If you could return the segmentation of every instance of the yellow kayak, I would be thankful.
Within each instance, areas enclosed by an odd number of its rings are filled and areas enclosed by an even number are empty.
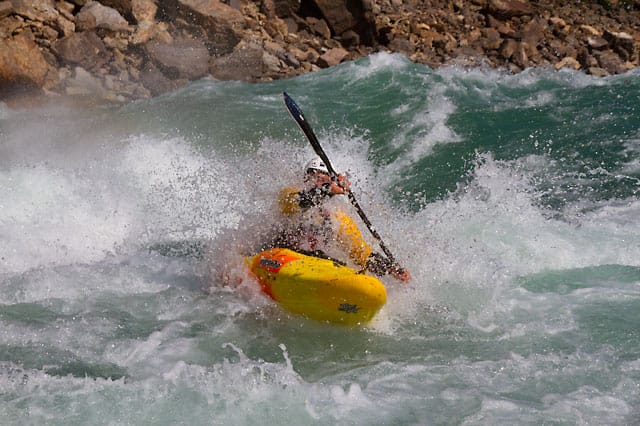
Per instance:
[[[328,259],[318,258],[282,248],[273,248],[246,259],[249,268],[255,276],[263,291],[288,311],[316,320],[349,325],[363,324],[371,320],[386,302],[386,288],[377,278],[357,272],[353,269]]]

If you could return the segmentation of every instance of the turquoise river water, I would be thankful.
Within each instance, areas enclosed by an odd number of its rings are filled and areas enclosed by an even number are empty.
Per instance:
[[[570,71],[530,70],[515,76],[492,70],[431,69],[389,54],[378,54],[359,61],[288,80],[257,84],[205,80],[164,96],[119,107],[53,106],[17,111],[0,105],[0,420],[7,425],[440,425],[587,424],[627,425],[640,423],[640,75],[637,71],[601,79]],[[282,104],[281,93],[286,90],[304,111],[336,169],[348,173],[358,200],[389,248],[414,277],[409,286],[385,278],[389,302],[369,325],[350,328],[314,322],[282,311],[247,278],[237,246],[256,240],[261,224],[276,220],[275,197],[281,187],[295,181],[312,150]],[[239,285],[223,285],[223,276],[239,277]]]

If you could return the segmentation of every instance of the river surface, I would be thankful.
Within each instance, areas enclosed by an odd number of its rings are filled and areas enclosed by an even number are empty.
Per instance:
[[[7,425],[436,425],[591,424],[624,425],[640,423],[640,75],[637,71],[601,79],[570,71],[530,70],[515,76],[492,70],[431,69],[394,55],[377,55],[297,78],[258,84],[203,80],[164,96],[119,107],[86,107],[63,104],[16,111],[0,105],[0,419]],[[281,187],[297,182],[312,149],[283,106],[283,90],[298,102],[336,169],[349,174],[358,201],[394,255],[414,276],[409,286],[384,277],[389,301],[371,323],[361,327],[343,327],[311,321],[282,311],[247,276],[238,246],[257,242],[261,224],[277,221],[276,196]]]

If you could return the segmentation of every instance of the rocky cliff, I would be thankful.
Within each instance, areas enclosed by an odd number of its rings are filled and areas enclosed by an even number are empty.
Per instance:
[[[640,39],[640,1],[470,0],[102,0],[0,0],[0,99],[11,105],[26,99],[40,99],[42,95],[80,97],[97,102],[122,102],[159,95],[194,80],[207,77],[223,80],[265,81],[307,73],[380,51],[400,52],[411,59],[435,67],[446,65],[503,67],[514,73],[531,66],[568,67],[598,76],[621,73],[638,66]]]

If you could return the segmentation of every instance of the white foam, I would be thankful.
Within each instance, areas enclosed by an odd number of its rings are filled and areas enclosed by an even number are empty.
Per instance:
[[[86,177],[73,172],[51,169],[43,165],[31,166],[0,173],[0,195],[1,203],[0,237],[5,243],[0,249],[0,256],[4,259],[0,264],[0,273],[24,271],[38,266],[97,261],[116,251],[128,234],[133,212],[128,199],[120,199],[100,182],[86,182]]]
[[[415,215],[395,215],[393,223],[384,223],[403,236],[391,241],[394,251],[404,254],[403,263],[412,273],[415,280],[406,288],[395,286],[386,309],[391,316],[412,319],[427,305],[444,304],[466,315],[480,328],[491,327],[497,312],[508,309],[512,302],[526,310],[526,303],[536,304],[535,295],[512,293],[517,278],[547,270],[559,270],[611,264],[640,266],[640,231],[636,220],[640,206],[635,199],[617,206],[609,205],[569,221],[551,218],[537,203],[535,190],[530,184],[530,166],[544,167],[544,158],[526,162],[526,167],[520,167],[520,162],[501,162],[484,155],[479,161],[470,184],[446,199],[428,204]],[[572,328],[572,319],[570,315],[547,325],[544,310],[539,313],[539,322],[528,326],[556,328],[556,332]],[[536,302],[553,306],[562,306],[563,300],[553,301],[546,299]],[[625,290],[615,289],[617,295]]]
[[[367,80],[371,78],[376,74],[381,72],[400,71],[407,69],[412,63],[404,56],[400,54],[395,54],[384,52],[379,52],[368,56],[365,60],[343,64],[334,71],[334,74],[343,75],[351,81]]]

